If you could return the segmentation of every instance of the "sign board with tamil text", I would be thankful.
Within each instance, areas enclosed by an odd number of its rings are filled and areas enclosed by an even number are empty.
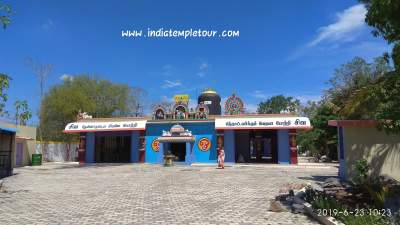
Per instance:
[[[135,121],[117,121],[103,122],[97,121],[79,122],[69,123],[65,128],[64,133],[73,133],[88,132],[109,131],[120,131],[141,130],[145,130],[146,124],[146,120],[139,120]]]
[[[215,129],[228,129],[232,130],[239,129],[311,129],[312,127],[310,121],[307,117],[254,117],[250,118],[230,117],[224,118],[215,118]]]

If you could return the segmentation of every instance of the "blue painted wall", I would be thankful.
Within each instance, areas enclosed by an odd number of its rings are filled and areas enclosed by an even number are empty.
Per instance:
[[[163,157],[164,153],[164,150],[168,149],[167,143],[160,143],[159,147],[159,151],[158,151],[156,156],[157,158],[156,163],[162,164],[164,161]]]
[[[224,133],[224,144],[225,158],[225,162],[235,162],[235,134],[234,130],[225,130]]]
[[[140,132],[138,131],[135,131],[131,132],[131,145],[130,162],[133,163],[138,162],[139,160],[139,140]]]
[[[194,162],[196,161],[195,155],[193,151],[194,143],[188,142],[186,142],[186,150],[185,163],[189,165],[190,165]]]
[[[85,162],[88,163],[94,163],[95,149],[95,133],[91,132],[93,133],[86,133],[86,145]]]
[[[216,141],[215,125],[214,122],[208,122],[204,123],[185,123],[179,124],[187,129],[191,131],[195,138],[195,142],[190,147],[192,148],[193,154],[189,161],[194,162],[213,163],[217,162]],[[161,135],[163,130],[168,131],[175,123],[164,124],[158,123],[147,123],[146,128],[146,138],[145,136],[146,144],[145,161],[148,163],[160,163],[159,159],[162,159],[161,151],[157,152],[153,151],[151,147],[151,143],[157,138]],[[211,148],[206,152],[199,150],[198,145],[199,140],[205,137],[211,140]],[[187,147],[187,154],[188,152],[188,145]],[[188,163],[188,160],[185,161]]]
[[[289,134],[288,130],[277,130],[277,134],[278,150],[278,163],[281,164],[289,164],[290,162],[290,153],[289,138]]]

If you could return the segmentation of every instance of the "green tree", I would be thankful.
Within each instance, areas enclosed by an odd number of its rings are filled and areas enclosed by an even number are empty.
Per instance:
[[[354,95],[348,102],[347,107],[349,111],[354,110],[351,104],[364,105],[368,105],[375,101],[376,106],[376,110],[373,110],[375,118],[379,120],[382,128],[384,128],[387,132],[400,133],[400,115],[399,111],[400,101],[399,93],[400,81],[400,1],[396,0],[361,0],[366,6],[368,11],[366,15],[366,20],[367,24],[374,28],[373,33],[376,36],[382,36],[388,43],[392,43],[394,47],[392,51],[391,56],[394,66],[394,71],[387,72],[383,77],[369,84],[357,91]]]
[[[0,72],[0,115],[2,115],[6,114],[5,108],[5,104],[8,99],[8,94],[7,96],[6,92],[9,87],[10,82],[11,78],[7,75],[5,74],[1,74]]]
[[[315,101],[307,101],[307,103],[303,106],[300,107],[300,115],[310,118],[312,118],[316,115],[319,105],[319,103]]]
[[[11,12],[11,8],[10,6],[6,4],[1,1],[0,2],[0,24],[3,28],[4,30],[11,22],[11,18],[10,20]]]
[[[1,73],[0,74],[0,116],[4,116],[8,113],[4,110],[5,106],[5,102],[7,101],[8,97],[6,93],[5,94],[6,91],[9,87],[9,83],[11,79],[8,75]],[[0,24],[4,29],[10,24],[11,20],[10,21],[11,8],[9,5],[5,4],[0,0]]]
[[[368,25],[374,27],[373,34],[376,36],[381,36],[391,43],[395,42],[400,40],[400,1],[396,0],[361,0],[366,6],[368,11],[366,15],[366,21]]]
[[[17,100],[14,104],[15,110],[15,124],[18,125],[26,125],[28,120],[32,117],[32,114],[28,106],[28,104],[26,100],[20,101],[21,100]]]
[[[380,127],[390,133],[400,133],[400,75],[393,71],[388,73],[383,77],[370,84],[369,84],[358,90],[348,99],[346,105],[342,111],[346,114],[354,114],[355,111],[362,109],[365,111],[369,109],[372,115],[370,119],[374,119],[380,121]]]
[[[390,43],[393,43],[394,45],[392,52],[392,57],[396,70],[400,72],[400,1],[396,0],[359,0],[366,5],[368,11],[366,15],[366,23],[375,29],[372,32],[374,36],[381,36]]]
[[[400,63],[400,1],[388,0],[359,0],[366,5],[368,11],[364,21],[370,26],[374,28],[372,32],[373,36],[380,36],[384,38],[388,43],[394,44],[392,52],[392,57],[396,70],[399,71]]]
[[[72,135],[65,135],[62,132],[68,122],[75,121],[79,110],[86,112],[96,118],[102,117],[125,116],[134,114],[130,110],[128,106],[129,101],[132,101],[132,97],[130,96],[131,90],[127,85],[115,84],[109,81],[95,78],[85,75],[75,76],[74,79],[66,79],[59,85],[53,86],[44,96],[41,107],[40,125],[43,135],[43,140],[48,141],[69,141],[76,137]]]
[[[282,95],[278,95],[270,98],[265,101],[258,104],[258,107],[257,112],[260,114],[277,114],[283,112],[289,112],[294,113],[292,112],[297,112],[300,106],[300,101],[297,99],[292,98],[294,97],[286,97]]]
[[[392,70],[389,63],[388,54],[374,59],[373,63],[368,63],[363,59],[359,57],[356,57],[349,62],[342,65],[336,69],[333,76],[328,83],[330,87],[325,94],[325,99],[333,104],[334,111],[340,115],[344,119],[373,119],[379,103],[379,101],[358,102],[354,101],[354,95],[365,87],[380,80],[387,73]]]
[[[377,113],[377,118],[380,122],[381,127],[385,129],[388,133],[400,133],[400,75],[396,72],[391,72],[393,73],[388,73],[384,80],[379,84],[370,88],[375,88],[376,91],[374,91],[379,98],[384,103],[379,106]]]
[[[298,145],[306,149],[310,150],[315,155],[325,155],[331,158],[336,158],[337,147],[337,132],[335,127],[328,126],[328,121],[338,119],[337,115],[334,111],[333,105],[327,102],[319,102],[317,108],[314,103],[306,107],[308,111],[312,111],[312,116],[310,120],[313,129],[311,130],[300,132],[298,136]],[[308,108],[311,107],[312,109]]]

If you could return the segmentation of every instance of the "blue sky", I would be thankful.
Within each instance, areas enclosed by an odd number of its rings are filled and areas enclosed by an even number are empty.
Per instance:
[[[318,100],[327,86],[326,82],[331,76],[335,68],[358,55],[369,60],[391,49],[386,42],[371,35],[371,29],[364,23],[365,8],[356,1],[323,1],[319,0],[299,1],[294,0],[276,1],[185,1],[181,0],[169,1],[99,1],[91,0],[81,1],[20,0],[7,2],[13,7],[12,24],[5,30],[0,30],[0,71],[8,74],[13,78],[9,92],[8,110],[13,113],[12,104],[16,99],[26,99],[36,113],[39,103],[39,91],[38,82],[31,70],[25,63],[27,56],[44,63],[51,63],[54,68],[46,84],[46,89],[61,82],[61,77],[68,77],[80,74],[89,74],[132,86],[138,86],[147,90],[149,103],[169,98],[178,93],[186,93],[190,95],[193,103],[199,92],[206,87],[214,87],[224,99],[234,91],[245,100],[247,111],[255,111],[257,103],[273,95],[281,94],[294,96],[303,101],[310,100]],[[239,30],[241,36],[234,38],[121,38],[121,30],[147,30],[148,28],[156,30],[160,28],[169,29],[203,29],[220,31],[227,30]]]

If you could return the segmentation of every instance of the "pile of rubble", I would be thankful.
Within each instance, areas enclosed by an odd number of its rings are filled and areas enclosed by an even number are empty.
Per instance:
[[[306,214],[312,217],[321,223],[325,225],[345,225],[338,221],[333,217],[317,215],[309,202],[312,197],[311,193],[320,192],[329,193],[329,195],[336,196],[339,198],[344,198],[352,194],[349,191],[349,187],[346,183],[341,183],[339,179],[335,178],[327,178],[324,182],[320,183],[294,184],[289,184],[279,191],[280,194],[270,201],[270,211],[275,212],[280,212],[289,211],[293,213],[299,213]]]
[[[270,211],[275,212],[291,211],[297,213],[304,213],[304,208],[302,204],[305,202],[303,198],[306,190],[309,186],[309,184],[288,184],[283,187],[283,188],[279,190],[279,195],[270,201]]]
[[[0,193],[6,193],[7,191],[5,189],[3,183],[4,185],[4,180],[0,180]]]
[[[287,185],[279,191],[279,195],[272,199],[270,203],[270,211],[275,212],[290,211],[294,213],[305,213],[304,204],[306,201],[307,195],[310,191],[319,192],[323,192],[332,196],[334,196],[338,199],[343,199],[351,195],[351,187],[345,183],[341,183],[338,178],[328,178],[323,182],[319,183],[293,184],[289,184]]]
[[[316,191],[327,193],[326,194],[333,196],[337,199],[344,199],[352,195],[352,188],[349,184],[340,182],[341,181],[337,178],[328,178],[319,186],[322,187]],[[314,186],[318,186],[320,185],[316,185]]]
[[[333,197],[343,204],[352,207],[363,207],[363,204],[368,207],[371,197],[368,193],[362,191],[363,186],[352,186],[347,183],[341,181],[337,178],[332,177],[318,183],[296,184],[288,184],[278,192],[280,194],[270,201],[270,211],[275,212],[279,212],[288,211],[294,213],[304,213],[314,218],[323,224],[336,225],[341,223],[332,217],[326,216],[321,216],[316,214],[310,203],[318,195],[322,193]],[[393,213],[393,221],[400,221],[400,182],[388,176],[380,176],[366,185],[377,184],[384,190],[392,190],[390,195],[385,196],[383,204],[383,208],[388,209]]]

